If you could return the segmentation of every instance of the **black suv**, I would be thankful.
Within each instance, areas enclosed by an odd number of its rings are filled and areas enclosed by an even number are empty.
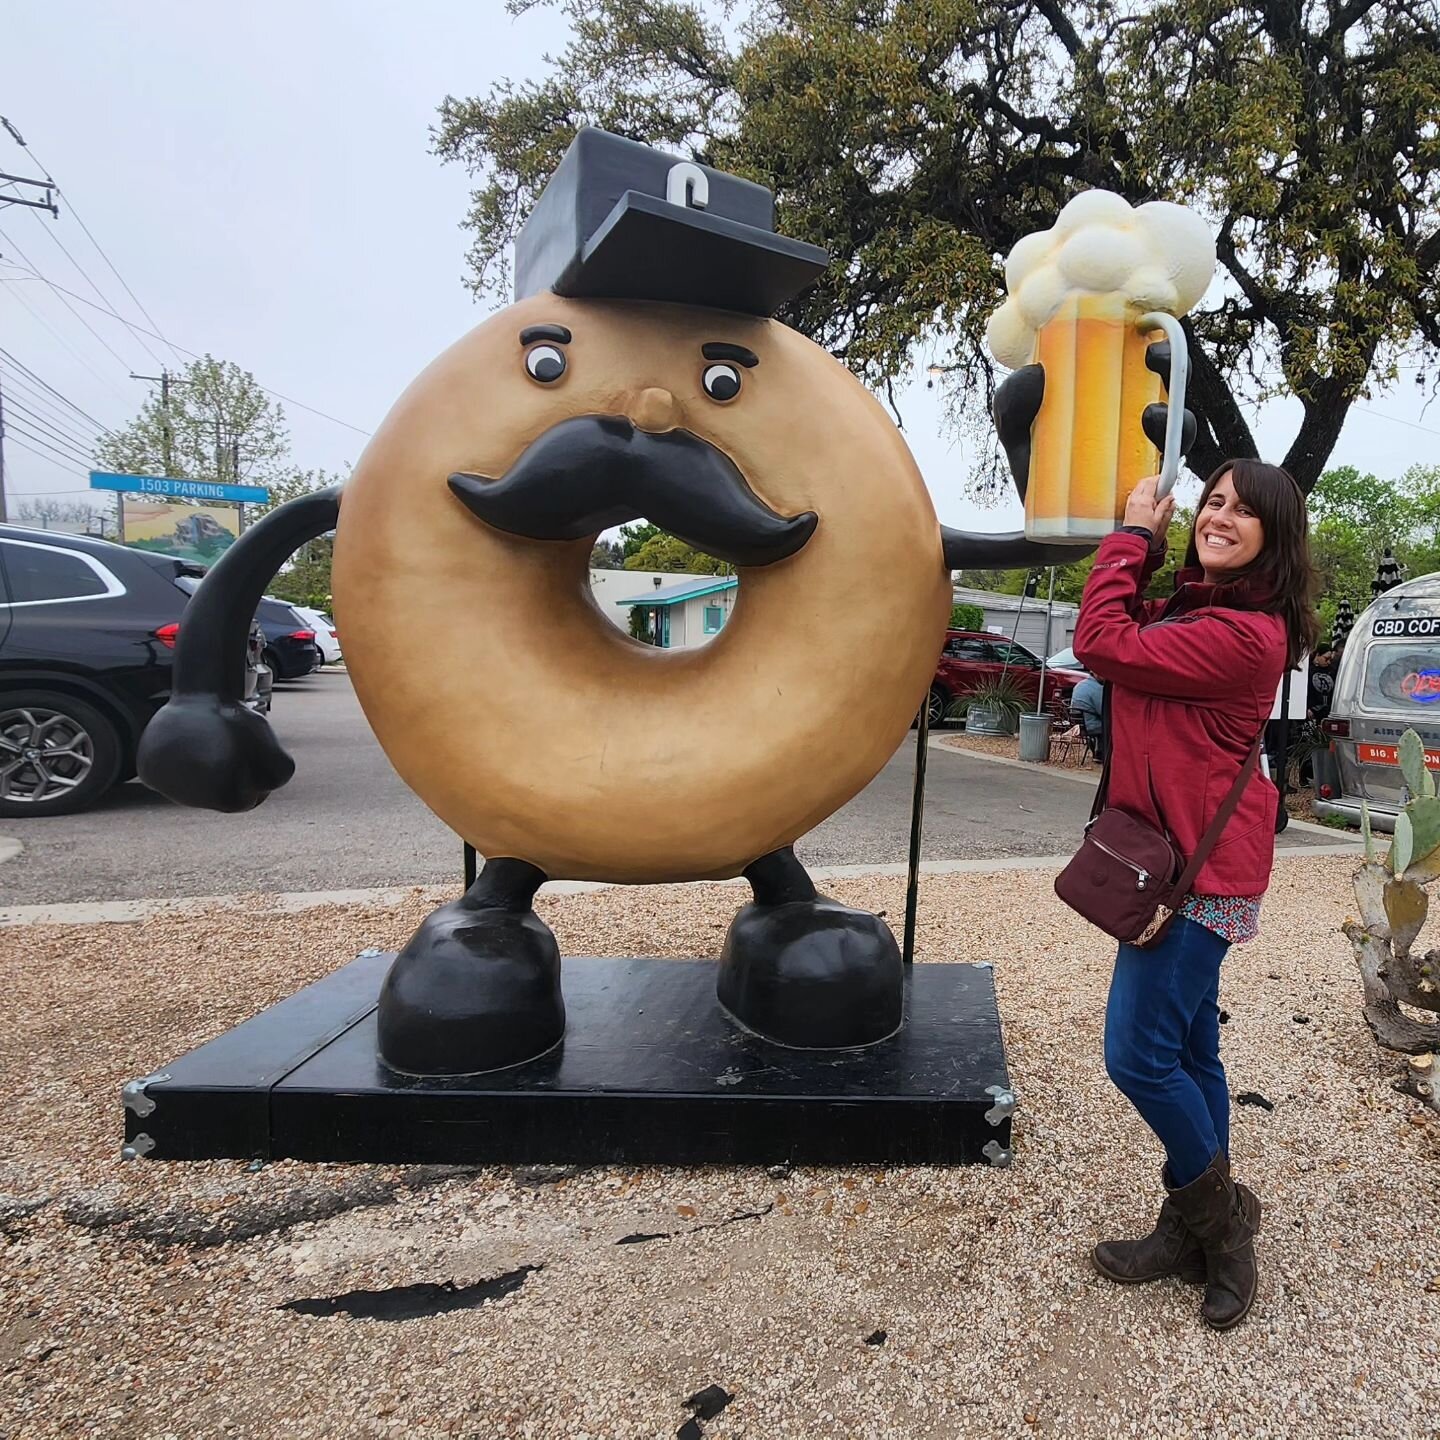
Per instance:
[[[319,668],[323,662],[314,631],[286,602],[266,595],[259,603],[255,618],[265,634],[264,661],[278,680],[298,679]]]
[[[145,725],[168,697],[174,648],[186,602],[204,569],[171,557],[69,534],[0,524],[0,817],[47,816],[87,809],[115,784],[133,777],[135,750]],[[246,688],[247,703],[262,711],[268,709],[270,676],[258,662],[263,643],[257,626],[252,633]]]

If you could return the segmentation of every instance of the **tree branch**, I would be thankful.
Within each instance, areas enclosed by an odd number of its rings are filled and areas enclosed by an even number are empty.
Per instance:
[[[1034,0],[1035,8],[1048,22],[1052,31],[1073,59],[1080,54],[1084,46],[1076,30],[1063,9],[1053,0]]]

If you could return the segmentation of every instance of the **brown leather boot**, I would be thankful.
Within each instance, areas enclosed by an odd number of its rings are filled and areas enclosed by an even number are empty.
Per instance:
[[[1092,1262],[1099,1273],[1117,1283],[1127,1284],[1144,1283],[1174,1274],[1186,1283],[1205,1284],[1208,1276],[1204,1254],[1198,1241],[1190,1233],[1173,1202],[1173,1191],[1167,1166],[1162,1168],[1162,1181],[1167,1193],[1154,1230],[1140,1240],[1118,1240],[1101,1242],[1092,1253]],[[1259,1199],[1246,1187],[1237,1183],[1236,1189],[1240,1193],[1251,1228],[1258,1229],[1260,1214]],[[1222,1154],[1215,1163],[1229,1176],[1228,1161]]]
[[[1259,1282],[1253,1244],[1259,1216],[1250,1216],[1240,1187],[1233,1183],[1219,1154],[1202,1176],[1191,1184],[1170,1193],[1170,1198],[1186,1227],[1201,1246],[1207,1266],[1206,1289],[1201,1314],[1207,1324],[1218,1330],[1228,1330],[1241,1322],[1253,1304]]]
[[[1092,1251],[1092,1262],[1100,1274],[1116,1283],[1127,1284],[1144,1283],[1175,1274],[1188,1283],[1204,1283],[1207,1274],[1204,1256],[1199,1244],[1190,1234],[1172,1200],[1167,1168],[1162,1170],[1162,1179],[1167,1193],[1154,1228],[1149,1234],[1137,1240],[1112,1240],[1101,1242]]]

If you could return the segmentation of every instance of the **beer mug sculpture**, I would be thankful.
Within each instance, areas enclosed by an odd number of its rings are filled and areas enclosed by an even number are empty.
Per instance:
[[[1213,275],[1216,256],[1213,238],[1203,219],[1179,205],[1158,200],[1135,207],[1111,191],[1093,190],[1078,195],[1062,209],[1052,229],[1023,237],[1012,249],[1004,266],[1008,297],[990,320],[987,337],[993,356],[1010,370],[1039,363],[1045,375],[1043,399],[1032,428],[1025,531],[1030,539],[1090,546],[1119,525],[1129,493],[1140,479],[1157,472],[1157,452],[1139,423],[1146,406],[1162,400],[1162,378],[1146,365],[1148,345],[1168,338],[1171,352],[1166,427],[1159,494],[1168,494],[1179,472],[1188,354],[1178,319],[1202,297]]]

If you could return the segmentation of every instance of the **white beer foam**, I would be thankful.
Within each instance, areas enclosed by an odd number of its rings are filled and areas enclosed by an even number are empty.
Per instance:
[[[1215,242],[1203,218],[1177,204],[1156,200],[1133,208],[1122,196],[1099,189],[1082,192],[1065,205],[1051,229],[1026,235],[1012,249],[1004,265],[1008,297],[991,318],[986,331],[989,348],[999,363],[1013,370],[1032,361],[1036,334],[1072,295],[1119,293],[1136,315],[1155,309],[1180,317],[1203,296],[1213,275],[1216,259]]]

